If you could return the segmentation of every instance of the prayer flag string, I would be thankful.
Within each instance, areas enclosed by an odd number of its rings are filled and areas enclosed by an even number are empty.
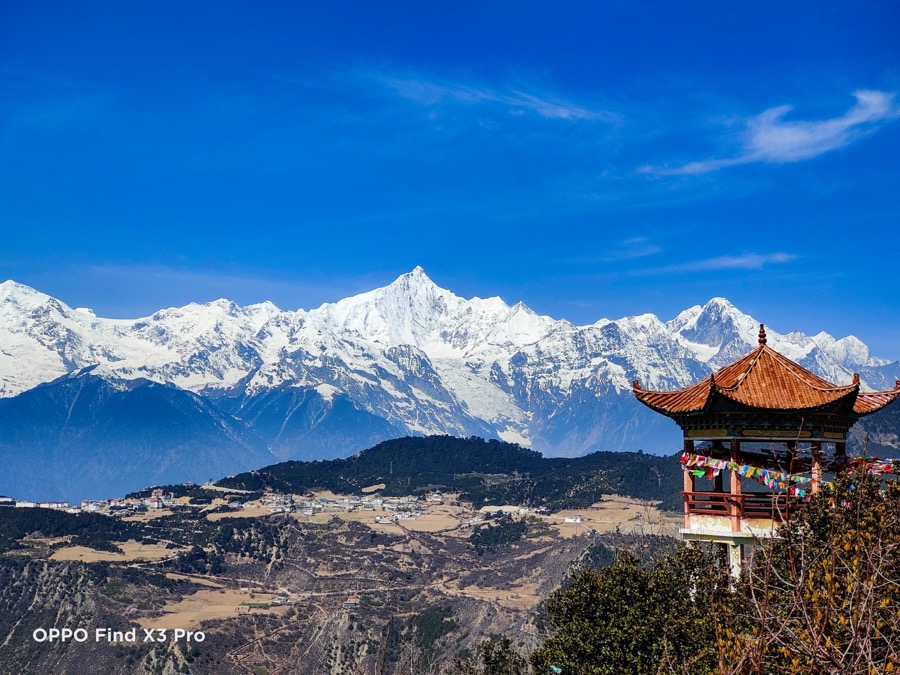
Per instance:
[[[740,463],[724,459],[716,459],[711,457],[689,453],[683,453],[681,459],[682,466],[695,476],[711,479],[716,476],[723,470],[735,471],[743,477],[751,478],[772,489],[787,490],[789,494],[803,498],[807,493],[806,488],[797,486],[806,484],[812,479],[808,476],[787,473]]]
[[[718,475],[722,470],[736,471],[742,477],[755,479],[762,484],[773,489],[787,490],[790,495],[806,497],[807,492],[803,485],[810,482],[810,476],[783,472],[735,462],[730,460],[713,458],[708,456],[691,453],[683,453],[681,459],[684,469],[697,477],[711,479]],[[883,460],[875,457],[859,457],[854,459],[844,457],[841,465],[850,474],[863,469],[874,475],[900,475],[900,460],[896,459]],[[823,480],[820,485],[828,485]]]

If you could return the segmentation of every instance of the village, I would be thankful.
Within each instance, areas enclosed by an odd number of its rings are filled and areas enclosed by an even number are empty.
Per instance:
[[[0,506],[11,506],[17,508],[40,508],[61,511],[72,514],[78,514],[84,512],[99,513],[109,515],[126,515],[141,510],[170,508],[178,505],[174,499],[172,493],[166,493],[162,488],[154,488],[150,497],[144,498],[113,498],[101,500],[82,500],[80,505],[71,505],[65,501],[46,501],[40,502],[24,499],[15,499],[11,497],[0,496]]]
[[[302,495],[267,491],[261,495],[225,488],[209,483],[202,486],[187,484],[183,487],[219,492],[222,496],[205,503],[197,503],[187,496],[176,497],[172,491],[160,487],[146,488],[147,495],[81,501],[77,506],[63,501],[36,501],[0,496],[0,507],[49,509],[71,514],[92,513],[131,520],[154,518],[185,509],[196,509],[212,521],[227,518],[256,518],[274,514],[290,515],[300,521],[324,523],[335,517],[340,520],[361,522],[381,531],[417,530],[434,532],[477,527],[499,514],[514,518],[538,518],[555,527],[564,536],[573,536],[579,533],[645,531],[649,528],[674,535],[674,519],[650,504],[627,498],[610,496],[586,509],[551,512],[546,508],[521,505],[489,505],[476,510],[458,494],[435,490],[419,495],[381,496],[382,484],[363,489],[364,495],[341,495],[326,491],[314,491]]]

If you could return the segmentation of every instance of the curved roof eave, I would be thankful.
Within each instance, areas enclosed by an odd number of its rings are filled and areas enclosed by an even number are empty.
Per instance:
[[[848,385],[836,385],[813,373],[804,367],[767,346],[764,326],[760,326],[759,347],[688,387],[666,392],[642,389],[638,381],[633,381],[633,392],[637,399],[655,411],[668,416],[700,413],[708,409],[717,395],[746,407],[758,410],[810,412],[830,407],[844,399],[849,403],[847,412],[861,416],[873,413],[900,397],[900,379],[892,391],[876,392],[860,392],[859,374],[854,374],[853,382]]]

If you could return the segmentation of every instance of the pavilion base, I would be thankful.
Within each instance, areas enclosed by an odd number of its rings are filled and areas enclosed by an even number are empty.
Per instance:
[[[775,533],[771,530],[764,530],[754,533],[742,532],[705,531],[682,528],[680,532],[681,540],[689,544],[695,542],[705,542],[719,545],[722,549],[729,566],[730,575],[734,578],[739,578],[746,563],[752,556],[753,548],[760,538],[771,538]]]

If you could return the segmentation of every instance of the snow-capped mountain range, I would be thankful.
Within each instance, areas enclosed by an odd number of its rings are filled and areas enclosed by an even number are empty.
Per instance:
[[[276,459],[330,457],[352,453],[390,436],[440,433],[494,437],[527,445],[548,455],[576,455],[595,450],[639,449],[668,452],[677,448],[679,435],[673,424],[638,405],[629,391],[635,378],[646,388],[668,389],[684,386],[756,347],[758,322],[721,297],[688,309],[666,323],[650,313],[582,326],[536,314],[522,303],[509,306],[499,298],[461,298],[433,283],[418,267],[387,286],[311,310],[284,311],[269,302],[243,307],[226,300],[161,310],[148,317],[131,320],[101,318],[10,280],[0,284],[0,404],[39,386],[57,386],[60,378],[97,377],[114,388],[134,388],[136,382],[156,383],[197,395],[240,423]],[[866,389],[890,389],[900,373],[900,364],[873,357],[865,345],[853,336],[836,339],[827,334],[779,333],[767,326],[770,346],[836,383],[850,382],[857,371]]]

